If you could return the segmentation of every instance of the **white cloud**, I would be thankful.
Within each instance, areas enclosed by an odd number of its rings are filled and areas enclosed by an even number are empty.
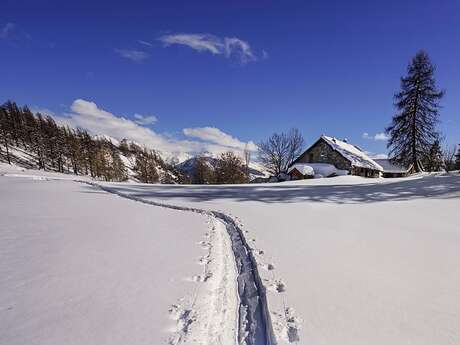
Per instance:
[[[77,99],[72,104],[70,108],[72,111],[64,116],[54,116],[57,122],[64,125],[68,125],[75,128],[84,128],[94,135],[103,135],[119,140],[125,138],[147,147],[161,151],[165,157],[177,156],[184,157],[202,152],[208,152],[215,155],[230,150],[240,154],[245,144],[237,139],[221,131],[216,128],[207,137],[203,136],[203,141],[185,140],[180,140],[172,136],[165,134],[159,134],[149,128],[144,127],[140,124],[123,116],[118,116],[113,114],[98,107],[95,103],[81,99]],[[153,116],[143,116],[135,113],[134,118],[137,120],[143,120],[147,119],[151,122]],[[249,141],[249,145],[253,150],[256,146]]]
[[[228,134],[223,132],[219,129],[214,127],[200,127],[196,128],[187,128],[183,129],[183,133],[188,137],[202,139],[200,140],[211,142],[219,145],[237,149],[242,150],[248,145],[248,149],[253,151],[257,149],[257,147],[251,140],[247,143],[243,142],[236,138]]]
[[[154,115],[146,116],[139,114],[135,113],[137,114],[134,114],[135,121],[137,124],[144,125],[151,125],[157,122],[157,118]]]
[[[374,140],[379,141],[385,141],[389,139],[389,137],[383,132],[379,133],[378,133],[374,136]]]
[[[209,52],[215,55],[223,55],[228,58],[237,57],[241,63],[245,63],[258,60],[253,52],[248,42],[235,37],[227,37],[221,38],[211,34],[187,34],[183,33],[181,34],[166,35],[159,38],[160,41],[164,43],[165,46],[176,45],[184,45],[200,52]]]
[[[5,39],[9,37],[9,36],[15,28],[15,24],[10,22],[7,22],[0,31],[0,38]]]
[[[143,62],[145,60],[149,57],[149,54],[142,51],[137,50],[121,49],[115,49],[115,52],[118,54],[122,57],[130,60],[137,63]]]
[[[385,141],[389,139],[389,138],[384,132],[378,133],[374,135],[373,136],[366,132],[365,131],[362,135],[362,137],[363,139],[379,141]]]
[[[152,43],[142,40],[137,40],[138,43],[149,47],[152,47],[153,45]]]

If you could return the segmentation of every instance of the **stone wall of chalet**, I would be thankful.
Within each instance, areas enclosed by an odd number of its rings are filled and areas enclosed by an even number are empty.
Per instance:
[[[334,165],[337,169],[344,170],[351,170],[351,163],[337,152],[332,149],[325,141],[319,140],[316,144],[309,149],[300,156],[296,163],[325,163]]]

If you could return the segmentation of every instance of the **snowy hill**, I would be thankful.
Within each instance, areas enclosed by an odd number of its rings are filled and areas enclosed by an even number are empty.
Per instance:
[[[105,140],[110,143],[111,148],[124,166],[122,168],[126,174],[124,180],[134,182],[141,182],[136,171],[136,152],[132,151],[127,151],[123,152],[119,147],[119,143],[114,144],[111,138],[103,138],[99,137],[95,137],[96,140]],[[25,147],[15,146],[9,146],[9,158],[13,166],[17,168],[32,169],[32,170],[39,169],[39,159],[37,153]],[[164,162],[159,155],[154,158],[156,162],[153,167],[156,171],[159,177],[159,182],[173,183],[180,181],[180,173],[172,166]],[[44,161],[44,170],[51,172],[59,172],[58,167],[50,162]],[[74,174],[70,162],[65,162],[63,165],[63,169],[62,173]],[[7,159],[4,147],[0,152],[0,163],[7,163]],[[89,175],[89,173],[85,174],[77,174],[80,175]]]

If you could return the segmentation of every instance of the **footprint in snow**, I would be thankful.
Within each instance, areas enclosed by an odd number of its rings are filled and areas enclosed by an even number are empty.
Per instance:
[[[279,293],[287,291],[286,290],[286,285],[281,281],[277,281],[276,285],[275,288],[276,286],[276,291]]]
[[[196,275],[192,277],[192,280],[195,282],[205,282],[210,278],[212,277],[212,273],[210,272],[203,276],[201,275]]]
[[[286,291],[286,287],[285,283],[281,280],[275,280],[274,282],[273,280],[269,286],[270,290],[275,291],[273,292],[281,293]]]
[[[275,269],[274,265],[269,263],[270,264],[266,264],[265,267],[268,271],[274,270]]]
[[[199,260],[199,264],[201,265],[205,265],[209,264],[212,260],[208,258],[210,257],[207,256],[205,257],[201,257]]]
[[[199,243],[203,249],[208,249],[211,245],[209,242],[205,241],[200,241]]]
[[[288,340],[290,343],[299,342],[300,340],[299,334],[301,319],[295,316],[295,310],[289,307],[285,309],[285,315],[287,330],[287,336]]]

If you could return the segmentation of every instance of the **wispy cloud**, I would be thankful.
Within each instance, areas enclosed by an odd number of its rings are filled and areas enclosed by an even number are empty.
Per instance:
[[[29,109],[34,113],[41,113],[42,115],[55,116],[55,113],[53,111],[46,108],[39,107],[37,106],[33,106]]]
[[[253,52],[248,42],[235,37],[227,37],[221,38],[211,34],[190,34],[183,33],[179,34],[165,35],[158,39],[165,45],[163,46],[180,45],[186,46],[199,52],[208,52],[217,55],[222,55],[228,58],[236,57],[242,64],[257,60],[256,56]]]
[[[137,124],[144,125],[151,125],[157,122],[157,118],[154,115],[146,116],[139,114],[135,113],[137,114],[134,114],[135,121]]]
[[[153,44],[147,41],[141,40],[137,40],[138,43],[145,46],[152,47],[153,45]]]
[[[11,34],[15,28],[15,24],[10,22],[7,22],[2,28],[0,32],[0,38],[3,39],[7,39]]]
[[[214,154],[218,154],[229,150],[241,155],[242,150],[246,144],[238,139],[215,128],[211,130],[206,130],[207,127],[201,128],[203,132],[197,131],[200,129],[191,129],[189,137],[202,139],[200,140],[181,140],[169,134],[163,134],[157,133],[150,128],[144,127],[145,122],[152,123],[154,117],[134,114],[134,121],[125,116],[116,115],[98,107],[96,103],[81,99],[77,99],[72,104],[70,108],[71,112],[62,116],[53,115],[59,123],[68,125],[75,128],[79,127],[87,130],[94,135],[101,135],[110,137],[119,140],[125,138],[147,147],[161,151],[166,157],[177,156],[185,158],[188,155],[204,152],[208,152]],[[253,149],[255,145],[250,141],[249,143]]]
[[[251,61],[255,61],[257,60],[251,49],[251,48],[247,42],[237,38],[233,37],[233,38],[224,38],[225,48],[226,57],[237,56],[243,64]]]
[[[205,141],[211,142],[219,145],[242,150],[244,149],[247,144],[250,150],[256,150],[257,146],[251,141],[247,143],[243,142],[236,138],[228,134],[223,132],[219,129],[214,127],[200,127],[196,128],[187,128],[183,129],[183,133],[188,137],[195,138]]]
[[[144,61],[145,60],[149,57],[149,54],[145,52],[137,50],[125,49],[115,49],[115,52],[121,56],[122,57],[130,60],[133,62],[139,63]]]
[[[379,133],[377,133],[374,135],[370,135],[369,133],[365,132],[362,135],[362,137],[363,139],[379,141],[386,141],[390,138],[383,132]]]
[[[17,45],[27,44],[32,45],[36,47],[53,49],[57,46],[56,42],[47,40],[39,39],[23,29],[20,25],[12,22],[8,22],[2,26],[0,23],[0,40],[7,42],[13,46],[19,46]]]
[[[174,35],[166,35],[159,38],[159,40],[163,42],[165,46],[176,45],[184,45],[189,47],[197,51],[207,51],[213,54],[222,54],[223,44],[219,38],[213,35],[207,34],[176,34]]]
[[[386,159],[388,158],[388,154],[384,153],[378,153],[368,152],[369,151],[365,152],[371,159]]]
[[[267,51],[263,50],[262,51],[262,59],[266,60],[267,59],[269,58],[269,55]]]

